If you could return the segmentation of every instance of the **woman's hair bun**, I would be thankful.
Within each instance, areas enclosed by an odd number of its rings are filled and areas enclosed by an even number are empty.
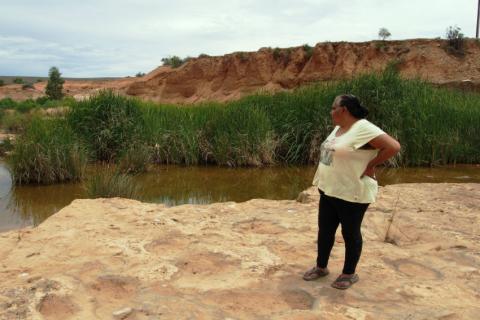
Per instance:
[[[339,105],[347,108],[347,109],[354,118],[361,119],[366,118],[368,114],[369,113],[367,108],[362,105],[357,97],[351,94],[344,94],[346,95],[341,95],[339,101]]]

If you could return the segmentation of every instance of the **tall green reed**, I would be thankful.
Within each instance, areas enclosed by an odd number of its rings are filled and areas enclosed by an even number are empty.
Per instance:
[[[32,183],[47,184],[59,182],[77,181],[83,178],[87,159],[84,149],[78,142],[72,131],[64,120],[60,119],[44,119],[34,118],[23,135],[16,139],[12,153],[7,160],[12,171],[13,179],[16,184],[25,184]]]
[[[399,166],[426,166],[461,163],[480,163],[480,132],[477,125],[480,121],[480,94],[438,88],[418,79],[407,80],[400,77],[396,69],[396,63],[392,63],[381,73],[361,75],[350,80],[312,84],[292,91],[272,94],[258,93],[226,104],[208,103],[192,106],[172,106],[149,104],[144,116],[148,142],[154,146],[156,162],[189,164],[210,163],[225,165],[258,165],[276,162],[295,164],[316,163],[318,159],[320,144],[333,128],[330,116],[331,104],[337,95],[348,93],[356,94],[371,111],[368,118],[402,143],[402,152],[390,164]]]
[[[480,128],[480,95],[435,87],[419,79],[405,80],[400,77],[393,63],[383,73],[361,75],[350,80],[313,84],[287,92],[254,94],[233,102],[223,103],[209,102],[193,105],[168,105],[142,101],[117,95],[110,91],[103,91],[83,102],[74,103],[67,117],[69,125],[82,142],[86,144],[94,161],[118,161],[123,172],[135,173],[145,171],[149,163],[183,164],[187,165],[212,164],[231,166],[257,166],[275,163],[300,164],[317,163],[320,144],[333,128],[330,116],[331,104],[337,95],[348,93],[356,94],[370,110],[368,119],[399,140],[402,145],[402,151],[391,163],[392,165],[417,166],[463,163],[480,163]]]
[[[119,170],[110,168],[104,169],[99,170],[90,175],[86,180],[84,184],[84,188],[89,198],[105,198],[120,197],[134,199],[140,199],[141,191],[139,185],[135,182],[131,176],[120,172]]]
[[[67,116],[69,124],[84,143],[89,147],[92,156],[94,160],[105,161],[114,161],[118,159],[122,153],[126,151],[131,145],[139,142],[140,132],[142,125],[142,115],[139,108],[140,103],[137,99],[129,98],[119,95],[110,90],[103,90],[98,93],[85,100],[73,104],[70,111]]]

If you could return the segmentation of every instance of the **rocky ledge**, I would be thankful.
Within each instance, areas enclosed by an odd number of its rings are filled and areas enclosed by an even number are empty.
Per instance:
[[[302,273],[312,266],[315,260],[318,193],[312,188],[302,193],[296,201],[253,200],[242,203],[227,202],[208,205],[187,205],[172,207],[123,199],[76,200],[39,226],[0,234],[0,319],[327,319],[477,319],[480,312],[480,184],[402,184],[381,188],[378,201],[370,207],[363,225],[364,243],[363,255],[358,268],[360,281],[350,289],[343,291],[331,288],[330,284],[341,270],[344,250],[341,237],[338,232],[330,264],[332,274],[318,281],[306,282],[302,280]]]

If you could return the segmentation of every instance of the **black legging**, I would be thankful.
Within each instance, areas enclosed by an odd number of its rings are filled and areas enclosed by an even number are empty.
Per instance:
[[[335,234],[339,224],[342,224],[342,233],[345,244],[345,260],[343,270],[343,274],[352,274],[354,273],[362,251],[362,244],[361,225],[364,214],[370,204],[349,202],[338,198],[327,196],[321,191],[318,220],[319,231],[317,243],[318,247],[317,266],[323,268],[327,267],[329,256],[335,240]]]

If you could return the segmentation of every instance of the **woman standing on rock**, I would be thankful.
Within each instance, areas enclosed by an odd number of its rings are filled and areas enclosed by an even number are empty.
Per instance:
[[[327,266],[331,250],[333,246],[338,225],[341,224],[345,247],[345,260],[342,274],[331,284],[336,289],[346,289],[359,280],[355,270],[361,254],[362,247],[361,224],[365,213],[370,203],[374,202],[378,189],[375,173],[375,167],[397,154],[400,149],[400,143],[376,126],[365,119],[368,113],[367,109],[361,105],[357,97],[350,95],[339,95],[333,102],[331,114],[335,128],[321,145],[321,152],[319,165],[313,181],[314,185],[318,187],[320,194],[320,199],[318,221],[318,253],[316,266],[304,274],[304,280],[314,280],[329,274]]]

